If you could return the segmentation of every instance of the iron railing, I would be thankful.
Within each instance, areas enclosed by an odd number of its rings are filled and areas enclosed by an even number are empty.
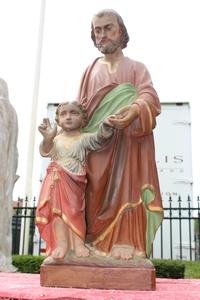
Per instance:
[[[152,254],[152,258],[173,259],[200,260],[200,199],[198,196],[195,202],[189,195],[185,201],[179,195],[178,199],[172,199],[171,197],[166,201],[164,201],[164,220],[158,231],[153,245]],[[36,199],[34,198],[30,206],[28,199],[23,200],[19,198],[16,206],[12,209],[14,210],[12,224],[12,254],[20,254],[39,255],[45,253],[45,245],[43,241],[42,242],[34,222],[36,206]]]

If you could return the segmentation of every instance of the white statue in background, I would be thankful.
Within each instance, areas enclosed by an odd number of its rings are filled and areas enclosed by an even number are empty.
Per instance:
[[[7,84],[4,80],[0,78],[0,272],[15,272],[16,268],[12,264],[12,221],[13,209],[12,205],[13,201],[12,197],[14,185],[18,177],[16,174],[18,159],[17,141],[18,133],[18,125],[16,112],[15,110],[9,101],[8,90]]]

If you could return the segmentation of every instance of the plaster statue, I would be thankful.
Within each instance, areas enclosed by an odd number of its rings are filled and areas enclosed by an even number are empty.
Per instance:
[[[146,67],[143,63],[133,60],[123,55],[123,50],[127,45],[129,38],[126,27],[120,15],[115,10],[105,9],[94,15],[91,25],[91,37],[95,45],[102,54],[86,69],[82,77],[79,94],[77,98],[87,109],[90,122],[84,130],[88,132],[95,132],[102,121],[110,114],[115,114],[119,117],[109,120],[116,130],[110,146],[100,152],[93,152],[89,153],[87,161],[88,184],[86,190],[86,218],[87,230],[86,241],[100,254],[110,256],[115,259],[123,259],[127,260],[135,257],[149,257],[156,232],[163,219],[163,211],[156,167],[153,132],[156,125],[156,118],[160,113],[160,104],[149,73]]]
[[[89,134],[81,133],[81,127],[86,124],[87,113],[83,106],[77,102],[66,102],[59,105],[56,112],[56,121],[62,130],[57,133],[57,126],[51,127],[49,119],[43,119],[43,123],[39,126],[39,130],[43,136],[43,140],[40,146],[40,152],[42,156],[51,158],[51,162],[47,170],[47,174],[42,185],[36,212],[36,221],[41,237],[46,243],[46,252],[47,256],[43,264],[51,264],[64,262],[65,255],[69,252],[74,252],[76,257],[89,257],[90,251],[85,242],[86,229],[85,218],[85,190],[87,181],[86,178],[86,169],[85,162],[87,154],[92,151],[96,151],[101,149],[113,135],[113,130],[109,123],[109,117],[104,121],[96,133]]]
[[[16,174],[18,159],[17,141],[18,133],[18,125],[16,112],[15,110],[9,101],[8,88],[6,82],[2,79],[0,79],[0,166],[1,164],[0,171],[0,272],[15,272],[16,268],[12,264],[12,224],[13,206],[12,208],[13,199],[12,197],[14,185],[18,177]]]
[[[127,30],[121,17],[116,11],[107,9],[101,11],[94,15],[91,25],[91,36],[95,46],[104,55],[94,60],[83,74],[78,95],[76,100],[86,108],[89,120],[87,126],[81,123],[81,116],[78,123],[74,122],[72,116],[70,120],[64,121],[63,107],[57,109],[57,122],[63,128],[63,133],[56,135],[56,129],[51,128],[48,120],[44,120],[39,129],[44,137],[40,152],[44,156],[50,156],[53,161],[49,167],[41,191],[36,219],[42,237],[47,243],[47,257],[43,264],[65,263],[68,251],[73,249],[76,257],[102,256],[115,261],[131,260],[135,258],[147,258],[151,255],[152,244],[157,230],[163,220],[163,210],[156,166],[153,131],[156,125],[156,118],[160,113],[160,103],[152,82],[149,72],[144,64],[124,56],[123,51],[129,40]],[[85,134],[96,138],[106,125],[107,130],[113,134],[108,147],[104,147],[99,151],[91,151],[96,149],[92,141],[84,142]],[[79,115],[83,114],[81,107],[74,109]],[[69,110],[70,105],[65,103],[64,110]]]

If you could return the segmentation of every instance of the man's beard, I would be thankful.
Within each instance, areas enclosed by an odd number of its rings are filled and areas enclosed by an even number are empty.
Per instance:
[[[109,43],[105,45],[98,44],[96,45],[99,51],[104,54],[111,54],[115,52],[121,45],[120,40],[115,40],[117,41],[109,41]]]

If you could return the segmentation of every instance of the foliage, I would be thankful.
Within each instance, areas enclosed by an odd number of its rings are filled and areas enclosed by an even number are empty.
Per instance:
[[[25,255],[21,256],[19,255],[15,255],[11,258],[13,258],[13,265],[17,267],[19,272],[24,273],[31,273],[35,274],[40,272],[40,266],[42,263],[44,259],[44,256],[31,256]]]
[[[200,278],[200,261],[184,261],[185,265],[185,278],[196,278],[196,279]]]
[[[169,260],[153,259],[152,262],[156,270],[156,277],[161,278],[174,278],[172,279],[184,278],[185,268],[185,264],[183,261],[179,260]]]

